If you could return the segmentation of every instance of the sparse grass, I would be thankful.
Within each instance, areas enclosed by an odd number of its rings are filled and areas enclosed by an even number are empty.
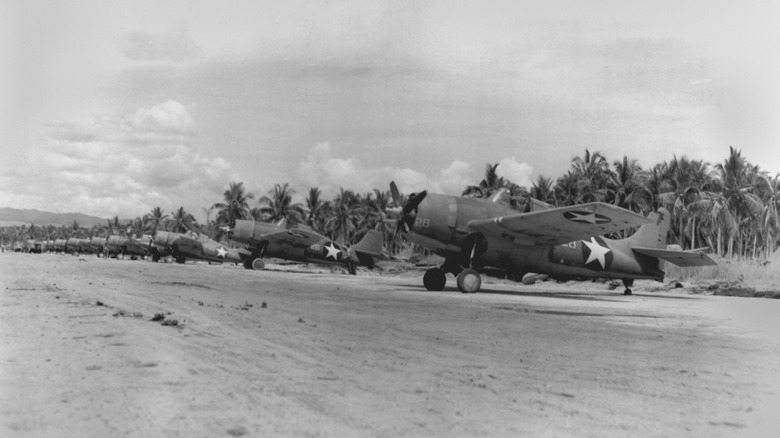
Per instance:
[[[672,280],[691,283],[705,283],[717,281],[724,281],[737,283],[752,287],[758,290],[773,290],[780,289],[780,252],[776,252],[766,261],[742,260],[727,258],[712,257],[718,265],[696,268],[680,268],[668,263],[665,268],[667,281]]]

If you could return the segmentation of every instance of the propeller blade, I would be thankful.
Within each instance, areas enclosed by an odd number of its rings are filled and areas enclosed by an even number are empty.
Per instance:
[[[427,195],[427,191],[425,190],[417,194],[411,194],[408,201],[404,206],[402,212],[406,215],[415,210]]]
[[[402,203],[402,198],[398,189],[397,186],[393,180],[392,182],[391,180],[390,187],[392,198],[396,206],[396,207],[400,207]]]

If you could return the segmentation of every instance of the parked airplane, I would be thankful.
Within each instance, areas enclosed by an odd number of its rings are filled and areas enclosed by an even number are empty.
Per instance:
[[[465,293],[475,293],[481,288],[481,277],[477,269],[488,266],[516,273],[531,273],[544,274],[557,279],[590,278],[606,278],[621,279],[626,288],[624,294],[630,295],[634,279],[664,280],[661,259],[683,267],[713,265],[714,261],[701,252],[666,250],[666,238],[670,223],[670,213],[662,208],[646,217],[612,205],[600,202],[521,213],[508,207],[506,192],[500,192],[491,199],[468,198],[423,192],[411,195],[401,207],[399,228],[408,240],[427,248],[444,257],[445,261],[441,267],[429,269],[422,280],[427,290],[442,290],[446,283],[446,272],[456,275],[458,289]],[[638,227],[636,233],[626,239],[612,240],[602,235]],[[395,183],[391,181],[391,192],[397,207],[403,203]]]
[[[150,246],[153,261],[158,261],[164,257],[173,257],[177,263],[184,263],[186,259],[196,259],[214,262],[226,262],[241,263],[252,254],[248,250],[229,248],[205,236],[194,233],[176,233],[164,231],[156,231]]]
[[[233,228],[229,230],[229,238],[246,246],[250,254],[244,261],[245,268],[259,270],[264,268],[262,257],[272,257],[309,263],[332,264],[345,266],[350,274],[356,275],[356,265],[363,265],[373,270],[375,258],[382,257],[382,247],[383,237],[381,232],[374,230],[368,231],[361,241],[351,247],[345,247],[318,233],[307,227],[301,226],[289,229],[281,225],[247,220],[236,220]]]
[[[106,257],[129,256],[133,258],[146,256],[150,253],[148,249],[151,241],[151,236],[145,235],[139,238],[126,237],[115,235],[111,235],[106,237],[104,249]]]

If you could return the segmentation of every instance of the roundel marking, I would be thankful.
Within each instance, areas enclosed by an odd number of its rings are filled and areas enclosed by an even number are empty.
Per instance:
[[[611,222],[611,218],[591,212],[585,211],[567,211],[563,213],[565,218],[573,222],[583,223],[588,224],[603,224]]]
[[[602,238],[598,237],[591,237],[590,241],[582,240],[583,246],[582,244],[583,259],[587,268],[596,271],[602,271],[607,270],[612,263],[614,258],[613,252],[606,244]]]

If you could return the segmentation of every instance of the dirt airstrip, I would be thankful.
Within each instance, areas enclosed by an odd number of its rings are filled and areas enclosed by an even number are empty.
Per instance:
[[[658,283],[638,282],[631,297],[594,283],[544,283],[528,286],[486,278],[481,294],[458,294],[451,278],[444,292],[428,292],[421,287],[420,272],[396,274],[361,271],[356,277],[319,268],[258,271],[198,263],[182,265],[66,256],[0,253],[0,437],[124,436],[137,437],[322,436],[596,436],[777,436],[780,401],[780,300],[689,295],[682,291],[658,292]]]

